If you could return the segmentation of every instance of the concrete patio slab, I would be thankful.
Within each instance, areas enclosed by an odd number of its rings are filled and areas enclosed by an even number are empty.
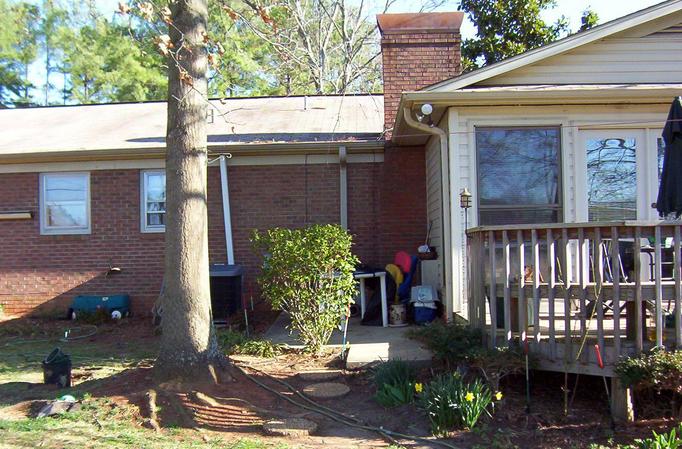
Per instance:
[[[351,318],[348,325],[347,341],[350,347],[347,355],[346,368],[355,369],[367,367],[382,361],[399,359],[422,365],[430,364],[432,359],[432,353],[414,340],[408,338],[407,334],[410,327],[397,327],[361,326],[359,318]],[[302,347],[295,334],[290,335],[287,327],[290,321],[287,315],[282,313],[264,335],[264,337],[276,343],[284,344],[298,348]],[[328,347],[340,349],[343,343],[343,333],[339,330],[335,330],[330,340]]]

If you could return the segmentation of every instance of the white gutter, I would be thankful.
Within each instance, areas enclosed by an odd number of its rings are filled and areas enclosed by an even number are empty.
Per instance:
[[[441,173],[442,219],[443,251],[443,264],[445,284],[445,296],[444,301],[445,305],[446,319],[449,323],[453,318],[453,296],[452,273],[451,269],[452,261],[452,250],[450,230],[451,216],[450,193],[449,166],[448,143],[448,134],[443,130],[436,126],[432,127],[419,122],[414,119],[409,108],[403,107],[403,116],[408,126],[428,133],[438,138],[440,145],[440,154],[441,158],[440,169]]]
[[[345,146],[339,146],[340,186],[340,223],[343,229],[348,230],[348,199],[347,188],[347,151]]]
[[[221,186],[222,190],[222,200],[224,224],[227,259],[227,263],[230,265],[234,265],[234,257],[230,205],[229,197],[226,156],[221,154],[220,159]]]

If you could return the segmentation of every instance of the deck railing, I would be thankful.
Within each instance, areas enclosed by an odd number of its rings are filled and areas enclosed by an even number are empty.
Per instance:
[[[611,222],[599,223],[487,226],[471,229],[467,232],[468,288],[468,312],[471,325],[484,329],[490,346],[521,345],[538,354],[540,365],[550,369],[560,367],[576,372],[598,371],[593,346],[598,343],[606,364],[606,370],[611,372],[615,361],[622,355],[633,355],[655,346],[673,348],[682,348],[681,294],[681,222]]]

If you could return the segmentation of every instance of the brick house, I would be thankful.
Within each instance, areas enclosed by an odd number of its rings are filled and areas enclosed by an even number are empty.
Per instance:
[[[224,263],[231,259],[245,268],[246,294],[254,293],[259,261],[250,249],[249,236],[253,229],[301,226],[312,223],[342,223],[355,237],[355,251],[365,264],[385,265],[399,249],[414,253],[427,233],[425,158],[425,145],[395,146],[389,138],[401,92],[418,89],[460,74],[459,35],[462,13],[380,15],[385,85],[385,94],[264,98],[238,98],[212,102],[208,112],[208,146],[209,250],[211,263]],[[0,111],[0,242],[0,302],[6,314],[61,313],[76,294],[129,293],[136,313],[146,313],[158,295],[162,280],[164,235],[163,216],[165,102],[49,107]],[[221,169],[221,155],[231,154]]]

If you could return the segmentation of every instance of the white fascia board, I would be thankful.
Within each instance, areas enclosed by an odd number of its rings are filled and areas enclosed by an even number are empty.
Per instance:
[[[582,89],[525,90],[488,90],[476,91],[472,90],[448,92],[431,92],[421,91],[404,93],[401,100],[401,106],[406,106],[410,104],[427,102],[437,106],[476,106],[515,105],[566,104],[597,104],[616,103],[623,104],[662,103],[669,103],[673,97],[681,95],[682,89],[682,84],[675,85],[637,88],[625,86],[621,87],[603,88],[598,87]]]

